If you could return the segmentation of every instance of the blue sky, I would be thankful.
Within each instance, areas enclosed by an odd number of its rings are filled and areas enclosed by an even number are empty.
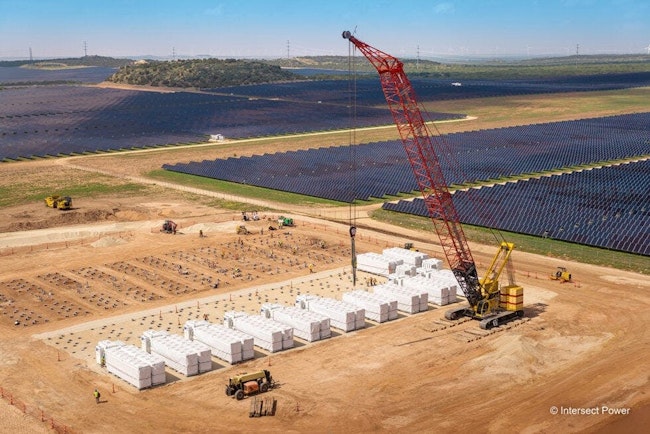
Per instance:
[[[349,45],[340,36],[343,30],[355,30],[358,38],[384,51],[399,57],[473,56],[542,55],[596,54],[605,53],[647,53],[650,45],[650,1],[641,0],[293,0],[0,0],[0,58],[28,58],[30,46],[35,57],[76,57],[84,55],[84,40],[89,54],[118,57],[143,55],[166,56],[191,56],[207,54],[220,57],[278,57],[312,55],[347,55]]]

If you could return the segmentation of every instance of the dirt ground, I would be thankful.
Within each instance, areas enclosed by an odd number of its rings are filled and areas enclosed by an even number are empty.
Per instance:
[[[525,288],[525,319],[488,333],[479,329],[476,321],[444,322],[445,307],[430,305],[428,311],[380,324],[367,321],[367,329],[346,333],[335,330],[332,338],[312,344],[296,339],[296,348],[272,354],[257,348],[255,360],[234,366],[213,358],[213,371],[188,378],[167,369],[167,385],[140,391],[101,369],[93,359],[96,342],[108,338],[138,345],[141,332],[152,327],[179,334],[186,319],[205,318],[220,323],[225,311],[233,309],[256,314],[263,302],[294,303],[297,294],[308,293],[336,298],[353,287],[350,263],[350,242],[347,225],[307,215],[301,208],[281,211],[295,218],[296,227],[276,229],[278,212],[260,212],[260,221],[242,223],[240,213],[201,205],[170,189],[155,196],[76,201],[73,212],[61,212],[33,204],[0,208],[0,372],[2,432],[21,433],[57,431],[92,433],[115,432],[412,432],[642,432],[650,420],[649,331],[650,283],[644,275],[514,252],[517,282]],[[276,415],[249,419],[251,397],[239,402],[224,395],[224,386],[234,373],[268,368],[280,385],[267,394],[277,400]],[[358,254],[413,242],[420,251],[444,258],[433,234],[400,229],[368,220],[361,211],[356,246]],[[118,166],[111,157],[56,160],[64,166],[106,171],[139,182],[138,173],[159,165],[162,156]],[[471,245],[479,270],[485,270],[494,252],[493,246]],[[576,282],[563,285],[546,277],[559,265],[568,266]],[[177,235],[159,233],[162,220],[170,218],[180,224]],[[102,403],[97,406],[91,394],[95,386],[102,392]],[[366,289],[368,275],[359,272],[357,287]],[[236,235],[236,228],[243,223],[252,234]],[[22,164],[39,163],[16,163],[7,169],[18,172]]]

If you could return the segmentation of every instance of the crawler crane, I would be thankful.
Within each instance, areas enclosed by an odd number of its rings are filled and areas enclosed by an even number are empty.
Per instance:
[[[403,65],[400,60],[359,40],[347,30],[341,35],[357,48],[370,62],[378,72],[384,94],[400,135],[415,177],[449,265],[470,305],[448,310],[445,315],[447,319],[453,320],[466,316],[479,320],[481,328],[488,329],[523,316],[523,288],[514,284],[514,277],[509,265],[514,244],[502,241],[496,254],[484,278],[480,279],[448,187],[443,174],[432,136],[421,114],[413,88],[403,69]],[[508,268],[510,284],[499,288],[499,278],[504,268]]]

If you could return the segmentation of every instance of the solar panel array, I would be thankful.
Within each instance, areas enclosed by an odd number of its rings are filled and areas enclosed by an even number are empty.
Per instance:
[[[482,188],[469,192],[459,191],[452,195],[461,220],[465,224],[491,227],[506,231],[528,234],[643,255],[650,256],[650,160],[565,174]],[[418,198],[412,201],[401,201],[397,203],[384,203],[384,209],[428,217],[424,201]]]
[[[126,149],[203,141],[211,134],[220,134],[229,138],[246,138],[346,128],[350,126],[350,101],[352,93],[356,96],[355,126],[359,127],[390,124],[392,119],[387,109],[381,88],[374,74],[357,77],[353,89],[346,80],[324,80],[218,88],[202,94],[187,92],[161,93],[74,86],[9,87],[0,91],[0,159]],[[415,77],[411,81],[421,101],[578,91],[616,89],[650,85],[650,72],[579,77],[562,77],[550,79],[505,81],[465,80],[462,86],[451,86],[451,80]],[[67,80],[87,82],[100,81],[111,72],[111,68],[87,68],[58,71],[39,71],[22,68],[0,68],[0,82]],[[461,115],[432,114],[431,119],[450,119]]]
[[[627,115],[452,134],[443,137],[448,149],[453,149],[453,161],[445,154],[439,154],[448,185],[494,179],[529,173],[538,173],[558,168],[645,155],[650,153],[648,130],[650,123],[650,113]],[[353,147],[332,147],[253,156],[164,165],[165,169],[184,173],[347,202],[355,198],[364,200],[418,189],[400,140],[360,145]],[[461,167],[462,173],[452,171],[456,160]]]
[[[117,68],[101,67],[88,67],[55,69],[45,69],[14,67],[0,67],[0,84],[16,83],[69,82],[96,83],[102,82],[109,76],[118,70]]]
[[[505,96],[573,92],[620,89],[650,85],[650,72],[639,72],[622,74],[601,74],[592,76],[568,77],[555,77],[544,79],[504,80],[462,80],[462,86],[452,86],[451,83],[458,80],[447,79],[411,77],[410,80],[420,102]],[[346,81],[336,80],[317,80],[305,88],[303,82],[278,83],[210,89],[215,92],[258,97],[281,98],[329,102],[346,104],[349,100],[350,95]],[[358,76],[355,81],[354,86],[357,104],[368,106],[384,106],[385,100],[382,89],[375,72]]]
[[[454,166],[446,155],[442,155],[441,162],[448,185],[478,181],[497,180],[507,176],[543,173],[561,168],[650,155],[650,113],[635,114],[453,134],[443,138],[461,168],[461,173],[452,171]],[[351,203],[354,198],[365,200],[411,192],[418,189],[400,141],[366,144],[353,147],[333,147],[219,160],[210,160],[162,166],[169,170]],[[611,232],[598,241],[592,233],[580,235],[578,230],[569,230],[570,223],[563,222],[556,228],[542,223],[520,228],[512,225],[501,229],[540,235],[549,230],[549,235],[559,238],[564,234],[562,239],[605,247],[602,239],[612,240],[614,236]],[[589,201],[576,208],[569,199],[593,192],[593,185],[581,183],[579,173],[589,174],[597,171],[576,172],[576,187],[564,196],[558,195],[556,207],[565,211],[550,214],[551,218],[584,214],[594,205]],[[418,208],[417,202],[404,201],[397,204],[384,204],[387,209],[426,215],[426,210]],[[628,193],[634,191],[635,185],[627,185],[623,179],[615,190]],[[511,184],[514,190],[529,185],[543,185],[542,180]],[[638,184],[648,188],[648,170],[640,172]],[[645,248],[630,246],[630,241],[622,241],[615,246],[632,249],[636,254]],[[511,217],[514,221],[520,216],[522,225],[533,220],[516,211]],[[473,222],[469,218],[472,214],[467,212],[466,223],[494,226],[490,221]],[[626,172],[608,172],[613,174],[628,179]],[[541,190],[538,194],[544,197],[551,191]],[[592,222],[585,227],[596,228],[592,214]],[[605,228],[598,226],[599,233],[606,234]],[[643,220],[646,216],[641,210],[638,218]],[[599,184],[604,190],[607,182]],[[568,184],[561,187],[568,192]],[[463,194],[459,193],[455,197],[462,198]],[[649,201],[645,192],[645,202]]]
[[[359,145],[353,149],[346,147],[333,147],[233,158],[167,165],[162,166],[167,170],[301,194],[351,203],[355,198],[367,200],[371,197],[382,197],[387,194],[395,195],[401,192],[410,192],[417,188],[401,144],[397,142],[382,142],[371,144]],[[353,151],[355,158],[350,158]]]
[[[0,159],[88,152],[206,141],[210,134],[221,134],[228,138],[247,138],[350,128],[350,107],[345,104],[327,104],[309,99],[309,90],[312,83],[303,82],[303,99],[291,100],[184,92],[162,93],[75,86],[52,86],[9,88],[0,91]],[[385,125],[392,122],[388,108],[357,107],[355,124],[359,127]],[[454,114],[435,114],[433,119],[446,119],[462,117]],[[345,82],[340,80],[338,92],[345,94]]]

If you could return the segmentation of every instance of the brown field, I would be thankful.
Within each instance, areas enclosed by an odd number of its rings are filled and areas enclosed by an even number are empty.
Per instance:
[[[314,344],[297,340],[296,348],[273,354],[257,349],[255,360],[234,366],[213,359],[214,370],[188,379],[168,369],[166,386],[140,391],[101,369],[93,360],[96,341],[109,338],[139,345],[139,335],[149,327],[179,333],[185,320],[205,317],[219,323],[227,309],[256,313],[263,302],[293,303],[297,294],[310,293],[336,298],[352,288],[347,208],[288,205],[177,186],[145,177],[165,163],[278,151],[280,141],[286,149],[346,143],[349,133],[250,142],[5,164],[0,188],[26,188],[23,184],[53,185],[92,182],[146,185],[134,193],[75,198],[74,210],[66,212],[44,208],[40,199],[0,208],[0,388],[0,432],[15,433],[49,432],[290,432],[643,432],[650,419],[649,330],[650,283],[644,275],[518,252],[514,254],[517,282],[525,288],[526,318],[492,332],[482,331],[474,320],[448,325],[443,320],[446,307],[430,305],[428,311],[379,325],[368,321],[366,329],[345,334],[336,330],[332,338]],[[357,252],[377,251],[413,240],[418,249],[442,259],[435,235],[389,226],[369,219],[363,206],[358,208]],[[232,374],[264,368],[269,369],[280,386],[267,393],[277,401],[276,415],[249,419],[250,398],[238,402],[224,395],[224,386]],[[241,211],[218,206],[221,201],[248,203],[242,209],[260,209],[261,221],[245,223],[252,235],[236,235]],[[485,270],[495,247],[470,244],[480,270]],[[567,265],[576,282],[562,285],[547,278],[557,265]],[[270,231],[278,214],[295,217],[296,227]],[[177,235],[159,233],[160,223],[168,217],[180,224]],[[464,123],[466,129],[494,126],[482,118]],[[102,404],[96,405],[91,393],[96,386],[102,393]],[[377,130],[357,135],[392,136],[394,132]],[[360,272],[357,287],[365,288],[367,275]],[[444,133],[461,127],[456,124],[439,126]],[[556,118],[579,116],[560,112]],[[524,123],[526,119],[510,119],[511,124]],[[597,414],[569,414],[573,410]],[[563,414],[550,414],[554,406]]]

